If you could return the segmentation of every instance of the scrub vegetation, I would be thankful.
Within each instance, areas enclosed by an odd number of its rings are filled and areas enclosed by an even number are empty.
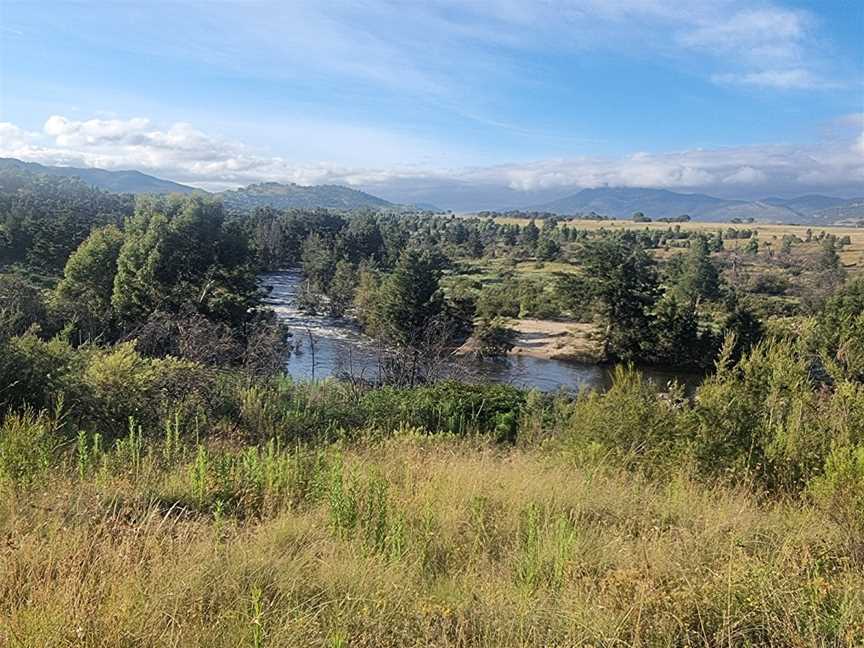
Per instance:
[[[851,243],[829,230],[769,241],[745,224],[708,232],[679,227],[610,229],[557,222],[509,224],[426,214],[309,210],[236,212],[201,197],[135,198],[92,192],[66,180],[5,178],[0,213],[0,636],[9,646],[854,646],[864,641],[864,282],[842,257]],[[615,367],[609,390],[549,393],[443,380],[438,370],[467,341],[481,361],[505,355],[514,344],[513,321],[528,317],[578,323],[591,331],[600,360]],[[306,308],[350,317],[389,350],[374,381],[346,377],[297,383],[283,372],[293,344],[264,302],[259,271],[298,265],[304,270]],[[701,372],[694,388],[651,382],[639,369],[647,364]]]

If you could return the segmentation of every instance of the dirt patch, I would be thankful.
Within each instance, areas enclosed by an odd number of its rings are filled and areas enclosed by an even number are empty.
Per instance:
[[[510,326],[517,332],[516,342],[510,355],[524,355],[541,358],[595,362],[599,359],[601,350],[598,341],[591,336],[596,333],[596,326],[588,323],[530,319],[511,320]]]

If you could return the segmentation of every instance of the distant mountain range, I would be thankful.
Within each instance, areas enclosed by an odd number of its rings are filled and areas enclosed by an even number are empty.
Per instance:
[[[339,185],[325,185],[307,186],[268,182],[213,194],[221,198],[227,207],[238,209],[251,209],[268,206],[279,209],[294,208],[327,208],[348,210],[362,208],[397,208],[401,206],[362,191]],[[13,158],[0,158],[0,171],[37,175],[41,174],[53,176],[76,177],[96,188],[119,193],[154,193],[159,194],[182,193],[208,193],[203,190],[130,170],[110,171],[93,168],[59,167],[24,162]],[[425,210],[439,211],[433,204],[423,204],[414,207]]]
[[[284,184],[272,182],[254,184],[242,189],[223,191],[220,195],[225,205],[230,208],[241,209],[250,209],[267,206],[279,209],[292,208],[326,208],[337,209],[376,208],[393,208],[395,204],[365,192],[338,185],[325,185],[305,186],[294,184]]]
[[[674,217],[686,214],[695,220],[720,222],[734,219],[807,224],[826,224],[864,220],[864,198],[845,199],[820,195],[807,195],[794,198],[771,197],[753,201],[723,199],[703,194],[687,194],[658,189],[636,188],[597,188],[582,190],[572,195],[524,209],[568,215],[593,212],[618,218],[628,218],[638,211],[651,218]],[[216,193],[229,208],[244,209],[267,206],[279,209],[292,208],[326,208],[347,210],[362,208],[398,208],[402,206],[365,192],[341,185],[323,185],[307,186],[268,182]],[[0,157],[0,172],[76,177],[88,184],[107,191],[129,193],[208,193],[199,189],[132,170],[109,171],[104,169],[48,166]],[[431,204],[425,203],[409,207],[435,211],[441,211]]]
[[[596,188],[582,190],[572,195],[529,208],[538,211],[545,211],[565,215],[593,212],[619,218],[628,218],[638,211],[651,218],[672,217],[686,214],[695,220],[708,221],[729,221],[734,218],[771,222],[829,224],[839,220],[864,218],[864,198],[848,199],[817,195],[809,195],[786,199],[777,197],[751,201],[722,199],[703,194],[688,194],[656,189],[634,188]]]
[[[201,191],[192,187],[174,182],[157,178],[134,170],[109,171],[96,168],[86,168],[47,166],[36,163],[30,163],[11,158],[0,158],[0,171],[14,171],[22,173],[69,177],[76,177],[90,185],[103,190],[119,193],[156,193],[160,194],[177,193],[182,193],[186,194]]]

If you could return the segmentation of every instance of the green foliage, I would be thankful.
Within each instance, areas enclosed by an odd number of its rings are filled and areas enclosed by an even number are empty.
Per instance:
[[[123,243],[118,258],[112,296],[112,304],[121,322],[128,327],[144,321],[149,313],[157,309],[175,313],[190,305],[209,317],[237,325],[244,321],[250,308],[256,305],[259,297],[250,251],[243,236],[235,226],[226,222],[221,204],[198,197],[174,197],[167,200],[153,198],[139,199],[134,217],[127,223]]]
[[[474,355],[481,359],[488,359],[505,357],[513,347],[516,339],[516,332],[506,324],[506,320],[498,319],[491,320],[483,318],[479,321],[474,328],[472,339],[474,346]]]
[[[652,345],[652,310],[659,294],[659,284],[656,271],[656,264],[643,248],[623,239],[603,238],[584,245],[581,256],[585,282],[590,294],[600,303],[605,330],[603,334],[604,356],[610,360],[635,361],[649,356]]]
[[[61,438],[58,432],[58,421],[52,418],[44,411],[38,413],[31,409],[24,409],[20,412],[8,414],[0,425],[0,479],[7,479],[17,483],[27,483],[33,480],[52,465]]]
[[[864,332],[864,279],[859,278],[851,282],[827,300],[824,307],[817,316],[816,325],[812,338],[812,343],[815,352],[819,354],[827,369],[838,379],[848,379],[864,381],[864,347],[862,341],[862,332]]]
[[[90,235],[69,258],[63,272],[63,278],[58,284],[54,293],[54,306],[59,312],[64,320],[76,322],[83,335],[89,338],[96,337],[102,331],[109,330],[113,317],[111,301],[118,259],[123,242],[123,233],[114,225],[94,230]]]
[[[694,306],[686,302],[682,303],[673,295],[668,295],[657,304],[653,326],[653,337],[654,341],[653,358],[654,362],[672,367],[710,368],[716,351],[716,340],[709,331],[700,332],[699,327],[698,314]]]
[[[25,172],[19,173],[5,169],[0,175],[0,267],[19,263],[30,269],[54,275],[61,271],[68,257],[88,236],[93,229],[111,225],[120,225],[132,211],[133,196],[126,194],[113,194],[92,188],[77,178],[44,176]]]
[[[589,391],[580,394],[572,409],[571,420],[565,442],[577,455],[592,456],[601,448],[603,454],[614,456],[624,463],[649,468],[673,461],[678,457],[683,438],[678,432],[678,416],[675,409],[682,394],[674,390],[671,398],[661,398],[660,388],[632,367],[617,366],[613,371],[611,388],[604,393]]]
[[[499,429],[502,415],[513,414],[518,417],[526,399],[524,393],[512,387],[504,385],[474,385],[449,381],[410,389],[386,387],[366,392],[359,403],[368,424],[380,429],[391,429],[406,425],[416,426],[429,432],[447,432],[457,434],[474,434],[495,432]]]
[[[328,287],[329,304],[328,305],[330,314],[338,317],[344,315],[354,302],[357,278],[355,270],[351,262],[344,260],[340,260],[336,265],[335,271]]]
[[[812,480],[809,489],[809,494],[827,517],[836,521],[845,534],[853,554],[858,561],[864,561],[864,444],[852,445],[836,444],[826,459],[823,473]]]
[[[840,258],[836,246],[836,238],[832,235],[824,238],[820,244],[820,254],[817,262],[820,269],[827,270],[835,270],[841,268]]]
[[[761,343],[735,365],[727,363],[732,353],[731,341],[726,342],[716,374],[708,378],[698,390],[696,407],[692,410],[696,458],[701,470],[708,474],[724,473],[737,479],[752,480],[764,487],[774,490],[799,491],[820,470],[839,421],[836,417],[819,416],[828,404],[820,400],[810,381],[809,364],[798,348],[788,343]]]
[[[445,316],[445,302],[439,283],[442,271],[443,259],[435,255],[415,249],[408,249],[403,252],[394,271],[387,276],[381,286],[377,311],[377,327],[396,343],[409,347],[415,347],[419,345],[430,324]]]
[[[335,275],[337,263],[337,256],[333,239],[317,232],[313,232],[303,241],[301,257],[303,272],[314,288],[322,292],[329,286]]]
[[[557,259],[561,253],[561,247],[553,238],[545,237],[539,240],[536,250],[537,259],[545,261],[551,261]]]
[[[480,292],[477,302],[477,313],[481,318],[491,319],[498,317],[514,318],[520,315],[521,307],[518,288],[513,281],[506,281],[500,284],[495,284],[484,287]]]
[[[687,303],[695,305],[701,300],[713,300],[718,298],[720,294],[720,279],[717,269],[711,260],[707,237],[700,236],[691,240],[689,250],[677,267],[673,277],[674,284],[672,290],[678,298]]]
[[[32,326],[42,327],[50,324],[46,305],[42,290],[33,282],[25,276],[19,273],[0,274],[0,336],[20,335],[26,331]]]

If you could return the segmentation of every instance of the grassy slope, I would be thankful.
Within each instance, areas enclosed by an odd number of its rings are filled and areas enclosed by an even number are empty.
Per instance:
[[[762,503],[745,491],[699,485],[682,476],[655,483],[590,462],[577,466],[548,448],[499,449],[481,442],[401,435],[385,441],[285,452],[156,445],[130,455],[129,448],[51,472],[55,476],[23,489],[7,488],[0,501],[0,628],[11,646],[384,646],[859,645],[864,639],[864,573],[847,562],[836,528],[800,503]]]

